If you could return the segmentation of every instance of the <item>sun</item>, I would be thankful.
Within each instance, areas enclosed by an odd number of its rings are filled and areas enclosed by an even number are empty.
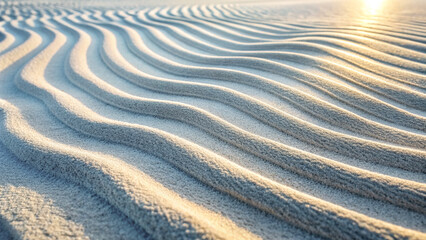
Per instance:
[[[385,0],[364,0],[364,10],[365,14],[370,15],[376,15],[381,11],[383,4]]]

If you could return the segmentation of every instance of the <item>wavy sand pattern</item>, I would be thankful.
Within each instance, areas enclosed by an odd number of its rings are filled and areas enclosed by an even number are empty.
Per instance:
[[[350,13],[333,16],[329,3],[217,4],[152,7],[108,7],[97,4],[81,6],[70,4],[0,2],[0,238],[119,239],[202,239],[426,239],[426,12],[397,16],[375,16],[351,17]]]

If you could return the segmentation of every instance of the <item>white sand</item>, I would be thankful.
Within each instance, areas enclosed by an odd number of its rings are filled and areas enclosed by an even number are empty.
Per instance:
[[[384,1],[382,8],[366,5],[366,1],[312,1],[230,4],[190,5],[191,1],[136,4],[127,0],[120,5],[104,2],[52,2],[4,1],[0,6],[0,239],[200,239],[318,239],[426,239],[426,9],[421,1],[412,0],[393,5]]]

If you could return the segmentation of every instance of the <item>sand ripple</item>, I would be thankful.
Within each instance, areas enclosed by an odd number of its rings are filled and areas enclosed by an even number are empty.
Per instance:
[[[52,237],[63,238],[158,238],[301,239],[323,237],[333,239],[424,239],[426,230],[426,43],[424,23],[409,21],[396,23],[400,28],[392,28],[384,23],[370,25],[324,22],[276,20],[276,9],[251,5],[203,5],[121,10],[63,7],[47,5],[3,5],[0,24],[0,120],[2,172],[16,172],[16,176],[7,173],[0,183],[0,230],[7,236],[32,239]],[[80,211],[69,205],[65,197],[57,197],[60,186],[67,186],[76,198],[88,200]],[[98,209],[111,209],[108,213],[88,220],[94,206]],[[102,232],[101,228],[110,225],[121,226],[122,231]]]

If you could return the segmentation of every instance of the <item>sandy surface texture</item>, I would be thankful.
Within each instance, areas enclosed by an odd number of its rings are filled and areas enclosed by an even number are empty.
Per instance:
[[[202,4],[192,1],[47,1],[0,1],[0,239],[426,239],[426,2],[418,0],[399,0],[249,1],[207,1]]]

